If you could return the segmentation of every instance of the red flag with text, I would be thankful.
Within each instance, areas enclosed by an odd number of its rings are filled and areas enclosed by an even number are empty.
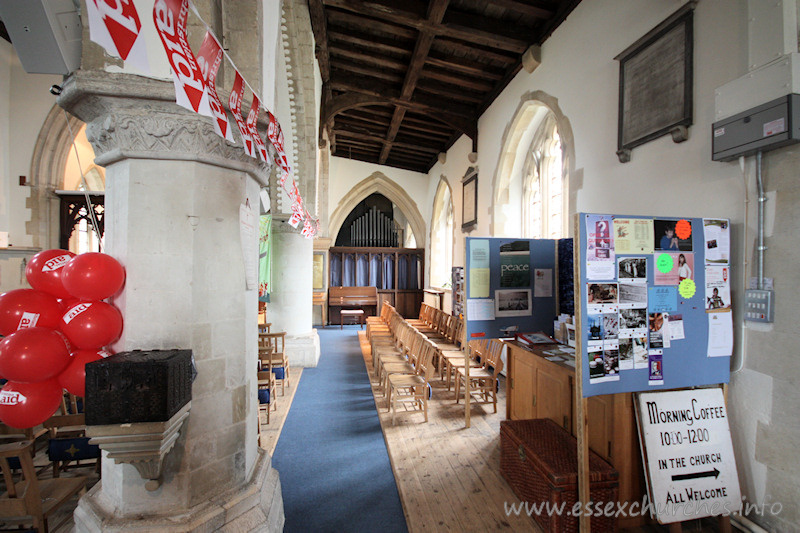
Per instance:
[[[90,40],[100,45],[111,55],[122,59],[130,63],[145,73],[149,73],[149,67],[146,51],[145,39],[141,32],[141,23],[138,13],[132,0],[87,0],[86,4],[90,33]]]
[[[280,125],[275,117],[271,112],[267,110],[269,120],[268,131],[267,130],[268,137],[275,149],[277,154],[277,162],[280,167],[288,173],[290,169],[286,156],[284,146],[284,137]]]
[[[234,82],[229,99],[229,106],[240,132],[246,153],[251,157],[256,157],[254,149],[254,142],[242,117],[241,110],[242,101],[244,90],[244,84],[243,79],[237,70]]]
[[[196,60],[187,40],[186,28],[189,6],[188,0],[156,0],[153,9],[153,18],[173,72],[176,95],[176,102],[181,106],[206,116],[213,117],[210,107],[203,77]]]
[[[223,57],[222,49],[216,39],[210,31],[208,31],[202,43],[197,56],[198,65],[205,81],[214,127],[217,134],[229,141],[233,142],[231,131],[226,112],[219,98],[215,85],[217,73]]]
[[[251,108],[247,118],[246,125],[255,143],[258,153],[264,163],[270,163],[267,151],[266,146],[257,129],[257,122],[260,109],[260,102],[258,97],[254,94]]]

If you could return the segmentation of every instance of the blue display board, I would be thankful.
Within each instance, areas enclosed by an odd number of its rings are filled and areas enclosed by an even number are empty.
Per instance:
[[[576,298],[580,300],[579,347],[583,396],[680,388],[726,383],[730,377],[730,351],[732,347],[732,322],[730,306],[730,242],[729,221],[723,219],[640,217],[580,213],[579,218],[579,254],[576,265],[579,276]]]
[[[556,241],[547,239],[483,238],[466,237],[466,244],[466,336],[467,340],[480,337],[495,338],[507,335],[509,328],[516,327],[518,332],[530,332],[543,331],[549,335],[553,335],[553,321],[556,314],[556,296],[558,289],[556,281]]]

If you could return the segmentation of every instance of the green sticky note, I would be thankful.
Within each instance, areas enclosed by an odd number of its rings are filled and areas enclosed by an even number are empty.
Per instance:
[[[669,273],[673,269],[674,263],[673,257],[666,253],[661,253],[657,258],[657,267],[661,273]]]
[[[696,292],[696,285],[694,281],[690,279],[683,279],[679,285],[678,290],[681,296],[686,299],[693,297]]]

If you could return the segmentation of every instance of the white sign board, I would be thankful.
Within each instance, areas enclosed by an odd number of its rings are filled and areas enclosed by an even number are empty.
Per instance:
[[[720,388],[644,393],[637,394],[637,417],[645,461],[651,501],[659,523],[671,523],[730,513],[740,510],[742,503],[725,402]]]

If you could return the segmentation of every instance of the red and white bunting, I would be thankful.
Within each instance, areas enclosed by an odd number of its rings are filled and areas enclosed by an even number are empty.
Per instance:
[[[86,4],[90,33],[90,40],[100,45],[111,55],[122,59],[130,63],[146,74],[150,72],[146,50],[145,39],[141,32],[141,22],[137,11],[132,0],[87,0]]]
[[[300,213],[296,212],[291,215],[291,216],[288,222],[293,228],[297,228],[297,227],[302,220],[302,216]]]
[[[254,94],[251,108],[247,118],[246,125],[255,143],[257,151],[260,156],[262,161],[266,163],[270,162],[266,146],[257,129],[258,116],[260,109],[260,102],[258,97]]]
[[[200,70],[206,83],[206,88],[209,99],[209,104],[213,115],[212,120],[216,133],[228,141],[233,142],[233,138],[228,120],[227,114],[219,98],[215,85],[217,73],[223,57],[222,49],[216,39],[210,31],[207,32],[198,53],[197,59]]]
[[[185,108],[192,110],[202,115],[213,117],[209,104],[203,76],[187,40],[186,27],[189,7],[188,0],[156,0],[153,9],[153,18],[173,72],[177,104]]]
[[[309,238],[313,237],[314,233],[314,229],[310,219],[306,218],[303,225],[303,229],[301,233],[304,237]]]
[[[284,146],[284,137],[279,123],[274,115],[268,110],[267,111],[269,122],[267,133],[269,139],[276,151],[277,155],[276,161],[283,171],[289,172],[290,168],[286,156]]]
[[[254,146],[254,142],[242,117],[241,110],[242,101],[244,90],[244,84],[243,79],[237,70],[234,82],[229,99],[229,106],[238,127],[246,153],[251,157],[256,157]]]

